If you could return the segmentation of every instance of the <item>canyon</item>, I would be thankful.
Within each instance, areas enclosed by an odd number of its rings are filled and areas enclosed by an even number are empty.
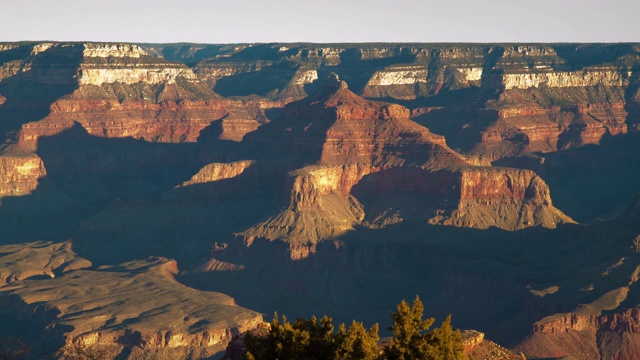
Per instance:
[[[79,346],[102,350],[114,358],[164,357],[197,359],[218,356],[244,332],[261,326],[274,311],[292,317],[328,314],[339,322],[384,322],[399,301],[421,295],[428,315],[440,319],[452,312],[454,326],[465,330],[467,354],[476,358],[523,358],[630,359],[637,353],[639,320],[640,166],[640,44],[158,44],[25,42],[0,44],[0,301],[0,338],[17,336],[34,345],[45,339],[51,349]]]

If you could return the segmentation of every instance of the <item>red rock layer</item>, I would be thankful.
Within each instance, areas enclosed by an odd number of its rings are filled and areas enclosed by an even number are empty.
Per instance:
[[[482,131],[480,144],[476,146],[474,153],[487,157],[493,160],[500,157],[525,154],[540,151],[554,151],[560,148],[574,147],[589,144],[598,144],[604,136],[608,134],[613,136],[627,133],[627,127],[626,120],[627,114],[622,103],[594,103],[569,109],[530,107],[513,107],[498,110],[498,120]]]
[[[122,104],[115,100],[59,100],[51,106],[51,114],[43,120],[24,125],[20,133],[20,148],[26,150],[35,151],[39,137],[55,135],[72,126],[74,122],[78,122],[92,135],[111,138],[128,137],[157,142],[196,142],[201,131],[215,121],[224,119],[220,139],[241,140],[245,134],[258,128],[261,124],[246,108],[243,103],[225,100],[181,101],[164,101],[160,103],[126,101]]]
[[[569,356],[578,360],[597,359],[610,359],[619,360],[628,359],[635,360],[640,359],[640,309],[635,308],[601,316],[574,314],[558,314],[542,319],[533,325],[532,334],[516,348],[520,351],[523,351],[528,357],[557,358]]]

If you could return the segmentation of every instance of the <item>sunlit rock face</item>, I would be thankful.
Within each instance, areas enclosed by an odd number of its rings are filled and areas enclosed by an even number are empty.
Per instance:
[[[99,69],[83,68],[78,81],[80,85],[98,85],[115,83],[132,84],[140,83],[153,84],[158,84],[163,83],[170,84],[174,84],[177,78],[181,77],[187,80],[193,80],[196,78],[192,71],[187,69],[156,68],[140,69]]]
[[[466,227],[488,228],[493,226],[510,230],[516,230],[534,226],[540,226],[548,228],[554,228],[560,224],[572,223],[574,221],[552,205],[549,188],[545,182],[533,172],[528,170],[504,169],[479,169],[462,170],[460,190],[460,202],[458,207],[449,218],[440,220],[443,224],[447,224]]]
[[[544,87],[554,88],[577,87],[592,87],[600,85],[603,86],[622,87],[627,85],[623,76],[617,69],[594,69],[588,70],[569,72],[537,72],[510,73],[502,75],[498,84],[506,90],[513,89],[524,89]]]
[[[230,163],[213,163],[207,165],[201,169],[189,180],[183,183],[182,186],[186,186],[229,179],[233,178],[243,173],[248,168],[253,165],[255,161],[246,160]]]
[[[28,195],[38,187],[39,180],[46,176],[46,170],[44,164],[40,158],[34,155],[24,156],[12,156],[6,155],[0,157],[0,198],[7,196],[15,196]]]
[[[99,44],[90,43],[84,44],[83,55],[84,60],[77,77],[79,85],[97,85],[118,83],[125,84],[133,84],[142,83],[154,85],[159,84],[175,84],[177,79],[181,78],[188,81],[194,81],[196,77],[192,70],[180,64],[165,62],[160,62],[151,57],[137,45],[125,44]]]
[[[103,58],[111,57],[122,58],[140,58],[148,55],[144,50],[137,45],[120,43],[121,44],[97,43],[85,43],[84,46],[83,56],[86,58],[96,57]]]
[[[299,85],[311,84],[312,83],[317,80],[318,80],[318,75],[316,70],[305,70],[298,72],[297,76],[293,79],[294,84]]]
[[[542,319],[534,324],[531,336],[518,346],[518,350],[524,351],[529,356],[543,356],[554,357],[571,356],[577,359],[589,359],[600,356],[603,352],[609,354],[610,359],[637,359],[637,340],[639,335],[640,313],[635,309],[627,309],[622,311],[605,315],[567,314],[559,314]]]

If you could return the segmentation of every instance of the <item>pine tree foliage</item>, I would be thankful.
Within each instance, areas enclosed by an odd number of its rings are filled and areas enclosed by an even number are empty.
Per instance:
[[[378,333],[379,328],[376,323],[371,329],[367,330],[362,323],[353,321],[348,331],[343,323],[340,327],[337,336],[337,341],[339,346],[335,355],[335,359],[352,360],[372,360],[380,358],[380,352],[378,348],[378,343],[380,339]]]
[[[453,331],[450,314],[439,327],[429,332],[436,319],[431,318],[423,319],[424,307],[418,296],[411,306],[404,300],[397,307],[397,311],[391,314],[393,325],[389,328],[393,333],[393,338],[387,347],[381,353],[378,347],[379,337],[377,324],[367,330],[362,323],[353,321],[349,328],[341,324],[336,333],[330,317],[325,316],[318,321],[315,316],[308,320],[299,318],[291,324],[284,316],[281,323],[277,312],[271,323],[271,327],[267,336],[261,337],[248,334],[244,337],[247,351],[244,357],[248,360],[409,360],[464,360],[461,334],[459,330]]]
[[[451,315],[447,317],[440,327],[430,332],[426,332],[434,324],[434,318],[423,319],[424,306],[417,295],[412,306],[403,300],[397,307],[397,311],[391,314],[394,324],[389,328],[393,333],[394,337],[384,351],[384,357],[388,360],[413,360],[417,359],[430,360],[459,360],[464,359],[461,334],[459,330],[453,330],[451,326]]]
[[[248,333],[245,337],[245,343],[247,350],[245,358],[249,360],[274,360],[278,359],[305,360],[329,360],[333,359],[356,360],[374,360],[379,359],[379,352],[377,345],[379,338],[377,324],[367,331],[362,323],[353,322],[348,331],[343,323],[336,334],[330,317],[324,316],[319,322],[315,316],[308,320],[299,318],[291,324],[284,316],[281,323],[276,313],[271,323],[271,328],[267,337],[255,337]]]

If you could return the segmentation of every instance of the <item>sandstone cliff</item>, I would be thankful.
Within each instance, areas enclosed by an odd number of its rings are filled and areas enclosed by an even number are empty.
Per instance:
[[[27,195],[37,188],[40,179],[46,176],[46,171],[43,163],[40,158],[34,155],[13,156],[5,155],[0,157],[0,198],[7,196],[12,196]]]
[[[525,170],[486,168],[461,170],[460,189],[460,201],[457,209],[447,218],[437,219],[439,223],[466,227],[485,228],[496,226],[503,229],[515,230],[533,226],[541,226],[549,228],[554,228],[559,224],[574,222],[559,210],[552,206],[549,189],[545,182],[533,172]]]
[[[559,314],[543,319],[533,325],[533,334],[517,347],[518,351],[523,351],[528,357],[550,357],[557,358],[569,356],[576,359],[640,359],[638,344],[639,338],[640,312],[636,309],[628,309],[623,311],[600,316],[571,314]]]

